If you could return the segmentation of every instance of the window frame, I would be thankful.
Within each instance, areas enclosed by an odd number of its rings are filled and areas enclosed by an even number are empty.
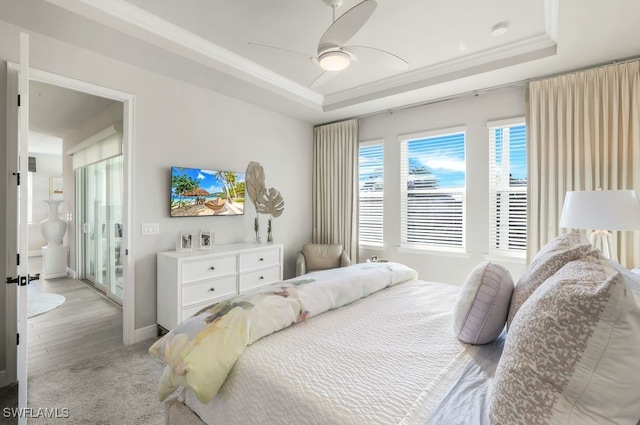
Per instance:
[[[467,164],[467,127],[463,125],[442,128],[397,136],[400,144],[400,241],[398,252],[434,254],[457,257],[468,257],[467,246],[467,219],[466,215],[467,205],[466,193],[468,169]],[[444,188],[422,189],[426,192],[439,193],[455,193],[459,195],[462,203],[461,208],[461,246],[451,246],[435,244],[408,242],[408,197],[409,155],[408,151],[410,142],[437,137],[444,137],[456,134],[463,134],[463,151],[465,167],[464,174],[464,186],[460,188]]]
[[[361,205],[362,193],[360,189],[360,161],[358,161],[358,245],[360,248],[377,250],[384,249],[385,245],[384,240],[384,231],[385,227],[384,218],[384,211],[385,187],[384,189],[385,174],[384,170],[385,166],[385,148],[384,139],[377,139],[375,140],[363,141],[359,143],[358,150],[358,158],[360,158],[360,148],[362,148],[378,146],[382,148],[382,156],[381,160],[382,172],[382,180],[383,182],[382,191],[379,196],[382,200],[382,210],[380,216],[380,224],[381,228],[380,233],[380,242],[368,241],[362,243],[360,233],[361,227]]]
[[[489,149],[489,206],[488,210],[489,216],[489,227],[488,254],[484,257],[487,259],[506,259],[517,262],[523,262],[526,257],[526,226],[529,212],[528,209],[528,185],[522,186],[509,186],[509,179],[504,186],[505,171],[502,171],[502,177],[497,176],[496,152],[494,130],[502,128],[507,128],[519,126],[525,126],[525,155],[527,154],[526,150],[528,130],[526,126],[526,120],[524,116],[512,118],[492,121],[487,122],[487,130]],[[501,228],[506,231],[497,236],[500,232],[494,231],[495,221],[499,214],[497,210],[497,198],[498,192],[506,192],[507,194],[520,193],[525,194],[527,204],[525,208],[525,241],[523,249],[514,249],[509,247],[509,220],[504,220],[507,224]],[[506,175],[510,177],[511,171],[511,163],[509,159],[507,164],[509,168],[506,171]],[[503,179],[503,184],[494,184],[495,180]],[[528,161],[525,156],[525,164],[528,169]],[[501,246],[496,249],[496,245]],[[510,138],[507,143],[511,142]],[[509,217],[508,212],[506,217]]]

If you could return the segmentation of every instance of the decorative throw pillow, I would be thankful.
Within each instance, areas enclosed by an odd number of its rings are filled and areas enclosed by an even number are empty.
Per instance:
[[[461,341],[472,344],[486,344],[496,339],[504,328],[514,285],[511,275],[505,267],[495,262],[484,262],[474,268],[464,283],[454,306],[453,315],[453,324],[455,334]]]
[[[624,277],[605,261],[597,256],[597,252],[566,265],[537,289],[522,306],[511,326],[496,372],[490,408],[491,424],[521,424],[602,424],[637,425],[640,414],[640,310]]]
[[[587,252],[591,250],[591,245],[586,239],[582,237],[579,230],[575,229],[566,234],[561,235],[547,243],[535,256],[529,265],[522,274],[514,288],[507,319],[507,327],[509,327],[515,315],[520,307],[526,300],[544,281],[550,277],[564,265],[569,262],[580,258]]]

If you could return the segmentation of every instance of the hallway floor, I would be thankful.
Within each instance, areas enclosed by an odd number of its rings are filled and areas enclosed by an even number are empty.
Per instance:
[[[32,281],[28,288],[28,293],[47,292],[63,295],[66,299],[62,305],[53,310],[29,319],[27,335],[28,347],[28,375],[33,374],[53,368],[57,365],[95,356],[109,350],[122,347],[123,335],[122,329],[123,325],[122,308],[106,298],[83,282],[68,278],[57,278],[55,279]],[[41,257],[29,257],[29,268],[32,275],[41,271]]]

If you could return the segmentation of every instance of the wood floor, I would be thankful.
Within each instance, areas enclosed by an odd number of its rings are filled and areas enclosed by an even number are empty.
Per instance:
[[[65,278],[34,281],[28,287],[28,293],[47,292],[63,295],[66,299],[62,305],[53,310],[27,320],[28,330],[27,334],[28,348],[28,374],[30,375],[53,368],[57,365],[92,357],[103,352],[122,347],[123,336],[122,329],[123,323],[121,307],[109,300],[87,285],[77,280]],[[31,257],[29,261],[30,275],[39,272],[40,264],[39,257]]]

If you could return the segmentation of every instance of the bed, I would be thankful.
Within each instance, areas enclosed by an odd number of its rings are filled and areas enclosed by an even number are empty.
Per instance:
[[[508,391],[515,391],[509,378],[522,372],[510,361],[519,351],[510,345],[510,333],[522,326],[522,333],[526,335],[528,320],[512,317],[508,333],[505,325],[512,301],[518,297],[519,309],[527,310],[532,302],[522,301],[523,296],[511,297],[514,286],[509,275],[493,263],[482,263],[462,286],[418,280],[413,270],[398,263],[356,265],[340,269],[312,273],[273,285],[236,301],[235,310],[247,315],[241,323],[253,323],[256,330],[242,327],[243,342],[236,344],[228,332],[238,323],[230,321],[223,326],[226,337],[217,336],[216,345],[240,346],[229,360],[224,353],[211,354],[211,347],[194,356],[197,336],[209,323],[196,325],[198,314],[156,343],[150,351],[168,363],[160,385],[160,398],[164,401],[167,424],[321,424],[325,425],[396,424],[409,425],[517,423],[575,423],[565,417],[584,419],[580,399],[573,404],[579,407],[567,416],[561,401],[526,415],[514,406]],[[586,409],[593,420],[579,423],[640,423],[640,394],[634,390],[617,403],[625,406],[607,422],[601,422],[604,413]],[[629,296],[634,305],[627,305],[632,321],[638,319],[621,338],[632,338],[630,356],[640,358],[640,344],[632,333],[640,329],[640,311],[634,297]],[[216,370],[190,380],[184,378],[195,372],[194,357],[209,365],[216,364]],[[632,358],[623,361],[624,375],[640,378],[640,364]],[[483,317],[481,327],[469,344],[468,330],[479,315]],[[220,306],[200,312],[200,318],[220,313]],[[492,291],[486,283],[488,277],[506,289]],[[571,377],[563,388],[574,390],[576,378]],[[584,269],[584,264],[576,264],[569,274]],[[555,400],[571,399],[572,395],[560,394]],[[279,317],[265,326],[267,316]],[[622,378],[623,386],[635,380]],[[588,383],[584,390],[587,395],[591,390]],[[617,397],[622,390],[616,387],[614,393]],[[488,322],[493,329],[487,337]],[[584,248],[576,259],[587,254]],[[551,273],[561,272],[562,264]],[[178,341],[178,334],[189,336]],[[481,299],[480,292],[491,299]],[[515,413],[518,419],[508,419]]]

